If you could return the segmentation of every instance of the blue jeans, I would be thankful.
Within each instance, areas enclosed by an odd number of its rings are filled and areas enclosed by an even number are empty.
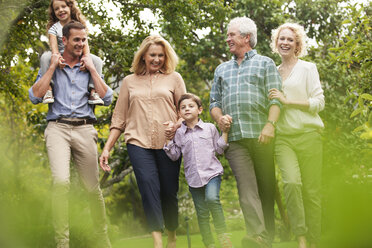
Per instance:
[[[157,231],[162,231],[164,227],[170,231],[174,231],[178,226],[178,199],[177,195],[179,187],[179,179],[180,163],[181,159],[174,161],[170,160],[162,149],[147,149],[131,144],[127,144],[127,148],[130,160],[132,164],[138,187],[140,192],[149,230],[150,232]]]
[[[189,191],[191,192],[195,207],[198,219],[199,228],[202,236],[203,243],[207,246],[214,243],[213,236],[211,232],[209,221],[210,213],[212,214],[214,226],[217,234],[221,234],[226,232],[226,226],[222,207],[220,201],[219,194],[221,182],[221,175],[213,178],[204,186],[199,188],[195,188],[189,187]]]

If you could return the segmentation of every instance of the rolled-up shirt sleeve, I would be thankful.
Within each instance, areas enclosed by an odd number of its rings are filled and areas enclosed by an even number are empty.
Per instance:
[[[222,94],[221,89],[222,77],[220,77],[218,72],[218,68],[215,70],[214,79],[210,93],[210,104],[209,108],[210,110],[214,108],[215,107],[222,109]]]
[[[306,84],[307,90],[309,97],[308,102],[309,100],[309,112],[312,113],[317,113],[323,110],[325,105],[324,95],[323,94],[323,90],[322,90],[318,72],[315,64],[311,64],[311,68],[308,72],[306,79],[307,80]]]
[[[108,87],[105,95],[102,100],[104,101],[104,106],[109,106],[112,102],[113,94],[113,90],[109,87]]]
[[[28,93],[29,91],[29,97],[30,101],[34,104],[38,104],[42,102],[43,99],[38,97],[35,97],[34,93],[33,92],[33,85],[30,89],[29,87]],[[34,83],[34,85],[39,81],[41,77],[40,73],[40,69],[36,79]]]
[[[127,118],[129,106],[129,93],[126,81],[124,78],[122,84],[119,94],[118,99],[116,103],[111,121],[110,131],[112,129],[118,129],[122,132],[124,132],[126,125]]]

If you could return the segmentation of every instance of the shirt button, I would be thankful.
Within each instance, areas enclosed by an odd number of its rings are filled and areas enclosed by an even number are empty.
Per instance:
[[[76,82],[74,81],[76,80],[72,80],[72,83]]]

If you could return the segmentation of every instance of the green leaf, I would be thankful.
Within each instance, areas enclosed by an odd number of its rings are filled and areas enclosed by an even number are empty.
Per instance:
[[[359,126],[352,131],[352,132],[357,133],[355,132],[359,132],[363,130],[364,130],[364,128],[362,124],[361,126]]]
[[[365,93],[361,95],[360,98],[361,98],[372,101],[372,95],[368,94],[369,93]]]
[[[355,110],[351,113],[350,118],[352,118],[361,113],[362,112],[362,108],[359,108]]]

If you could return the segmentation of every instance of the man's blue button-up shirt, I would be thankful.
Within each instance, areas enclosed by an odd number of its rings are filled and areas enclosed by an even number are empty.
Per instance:
[[[53,75],[52,79],[54,83],[53,87],[54,103],[49,104],[49,110],[47,116],[47,120],[54,120],[62,117],[75,118],[87,118],[96,119],[91,106],[88,103],[89,94],[88,89],[88,84],[90,79],[90,75],[89,71],[80,71],[80,63],[78,63],[71,68],[67,65],[62,69],[57,67]],[[105,107],[106,106],[110,105],[112,101],[113,92],[111,88],[108,87],[106,94],[103,99]],[[32,103],[37,104],[41,103],[43,99],[34,96],[32,86],[29,90],[29,97]],[[36,83],[41,79],[40,70],[35,82]]]

